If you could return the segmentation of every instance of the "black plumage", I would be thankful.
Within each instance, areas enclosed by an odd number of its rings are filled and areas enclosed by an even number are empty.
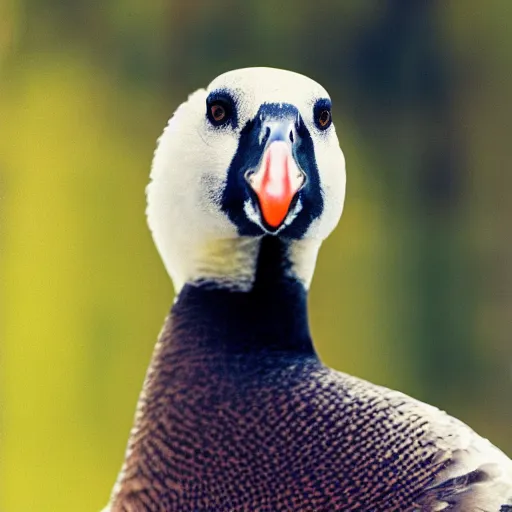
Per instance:
[[[195,92],[178,110],[161,137],[155,156],[148,193],[148,218],[155,242],[178,291],[177,299],[161,332],[141,395],[125,461],[107,509],[111,512],[327,512],[342,511],[375,512],[510,512],[512,507],[512,461],[465,425],[442,411],[401,394],[325,367],[316,354],[308,325],[307,292],[320,242],[331,233],[341,214],[345,190],[345,163],[331,119],[331,103],[326,91],[308,78],[281,70],[258,68],[230,72],[215,79],[208,89]]]
[[[186,285],[166,322],[147,376],[123,474],[111,511],[241,512],[246,511],[276,512],[389,511],[437,510],[440,502],[449,504],[445,510],[471,511],[472,496],[467,490],[492,478],[494,467],[483,467],[456,478],[443,477],[458,460],[457,449],[459,422],[406,396],[324,367],[315,353],[308,329],[305,290],[297,281],[286,276],[286,243],[269,237],[262,240],[255,286],[249,293]]]

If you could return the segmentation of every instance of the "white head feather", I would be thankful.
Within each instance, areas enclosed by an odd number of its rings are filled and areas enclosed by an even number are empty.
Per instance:
[[[345,162],[333,125],[326,132],[320,133],[313,122],[313,105],[318,98],[330,98],[321,86],[309,78],[289,71],[267,68],[247,68],[226,73],[216,78],[207,88],[196,91],[175,112],[159,140],[152,167],[150,184],[147,189],[147,216],[154,240],[167,270],[173,281],[177,293],[186,282],[211,279],[219,284],[244,290],[250,289],[253,281],[259,244],[259,237],[242,237],[219,204],[226,183],[229,167],[238,147],[240,132],[246,123],[256,115],[263,103],[287,103],[296,107],[312,137],[324,204],[322,215],[314,220],[301,240],[295,241],[290,252],[294,272],[308,287],[312,276],[317,252],[321,243],[335,227],[341,215],[345,192]],[[229,90],[236,98],[238,123],[236,128],[219,130],[212,127],[206,115],[206,100],[209,93],[218,89]]]

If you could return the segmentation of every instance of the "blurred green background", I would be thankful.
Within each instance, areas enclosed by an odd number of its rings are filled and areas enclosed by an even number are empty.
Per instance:
[[[227,69],[257,65],[289,68],[316,78],[331,92],[339,138],[347,159],[348,183],[346,207],[340,226],[322,249],[310,298],[312,328],[321,357],[331,366],[400,390],[450,411],[512,455],[512,274],[510,138],[512,92],[512,3],[507,1],[294,1],[256,0],[118,1],[1,0],[0,9],[0,398],[1,402],[0,509],[4,511],[96,511],[106,502],[122,459],[143,377],[159,330],[172,300],[172,287],[146,229],[144,192],[155,142],[169,116],[186,95]]]

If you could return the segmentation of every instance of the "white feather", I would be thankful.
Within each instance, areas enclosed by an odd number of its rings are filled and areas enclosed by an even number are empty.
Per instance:
[[[151,171],[151,181],[147,188],[147,217],[156,245],[177,292],[188,282],[192,283],[206,279],[215,281],[221,286],[245,290],[253,283],[258,243],[254,238],[251,243],[239,237],[236,228],[220,208],[220,201],[231,161],[237,149],[241,129],[249,119],[254,118],[263,103],[288,103],[296,107],[312,136],[324,202],[324,209],[321,217],[313,222],[304,238],[313,242],[307,245],[310,249],[301,253],[292,247],[292,271],[307,287],[310,283],[319,246],[335,227],[341,215],[345,193],[345,161],[333,126],[321,134],[314,125],[313,105],[318,98],[328,98],[327,92],[317,83],[306,77],[292,72],[268,68],[248,68],[227,73],[215,79],[206,90],[200,89],[178,108],[159,140]],[[236,98],[238,129],[214,130],[208,123],[205,111],[206,98],[209,92],[217,89],[230,90]],[[250,203],[244,207],[248,219],[261,226],[260,215]],[[287,217],[281,229],[293,222],[302,207],[299,200]]]

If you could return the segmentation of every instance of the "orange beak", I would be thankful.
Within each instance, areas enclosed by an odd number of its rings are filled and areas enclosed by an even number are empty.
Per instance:
[[[273,228],[278,228],[284,221],[289,211],[292,202],[296,194],[305,182],[305,176],[296,163],[291,151],[290,145],[284,141],[276,140],[269,145],[265,151],[260,168],[254,173],[247,177],[249,183],[257,196],[262,216],[266,224]]]

